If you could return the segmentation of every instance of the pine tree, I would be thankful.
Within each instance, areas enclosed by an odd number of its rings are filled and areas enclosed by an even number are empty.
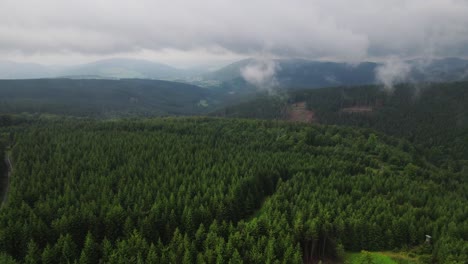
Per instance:
[[[102,257],[101,262],[104,263],[108,263],[111,259],[112,254],[113,256],[113,247],[110,241],[106,238],[105,237],[101,243],[102,253]]]
[[[61,263],[73,263],[73,262],[77,257],[77,247],[73,240],[72,239],[71,235],[68,234],[64,236],[62,235],[58,240],[54,247],[54,249],[59,255],[59,259]]]
[[[38,247],[36,243],[32,240],[30,240],[30,242],[28,244],[28,248],[27,253],[25,257],[24,262],[27,264],[34,264],[39,263],[40,257],[40,252]]]
[[[44,249],[41,255],[41,259],[43,264],[53,264],[58,263],[58,254],[56,254],[55,250],[49,245],[47,245]]]
[[[151,244],[146,257],[146,263],[159,263],[158,255],[157,252],[156,248],[154,244]]]
[[[93,263],[98,263],[99,257],[99,255],[98,244],[94,242],[92,235],[88,232],[86,236],[84,245],[82,250],[81,253],[79,261],[80,264]]]
[[[243,263],[243,261],[239,253],[236,249],[232,255],[231,259],[229,260],[229,264],[239,264]]]

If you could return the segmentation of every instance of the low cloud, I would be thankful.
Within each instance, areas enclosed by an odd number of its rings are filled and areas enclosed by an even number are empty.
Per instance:
[[[411,65],[400,59],[396,57],[392,57],[384,62],[384,63],[376,68],[375,72],[376,76],[376,80],[380,83],[384,85],[384,88],[388,91],[392,92],[395,84],[407,81],[407,77],[408,78],[411,71]]]
[[[275,76],[279,66],[274,60],[270,59],[261,58],[252,60],[249,64],[245,66],[240,69],[240,73],[244,80],[258,88],[262,90],[265,90],[271,93],[278,87],[278,83]]]

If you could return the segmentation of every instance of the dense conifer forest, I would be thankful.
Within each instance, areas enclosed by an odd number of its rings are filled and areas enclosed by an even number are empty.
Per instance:
[[[349,89],[339,89],[329,96],[314,96],[312,91],[306,99],[309,109],[316,109],[320,122],[327,124],[347,125],[373,128],[388,134],[406,138],[410,141],[428,148],[433,151],[433,161],[461,160],[460,159],[468,160],[468,106],[468,83],[463,81],[458,83],[417,85],[400,85],[394,91],[388,92],[380,90],[376,87],[364,87],[360,89],[353,88]],[[354,106],[368,106],[373,110],[367,114],[342,111]],[[460,164],[451,164],[450,166],[460,169]],[[322,92],[327,93],[326,88]],[[300,100],[300,95],[296,98]]]
[[[265,119],[288,119],[290,107],[298,102],[305,102],[309,110],[314,112],[316,119],[316,123],[371,128],[395,136],[405,138],[416,145],[424,148],[432,162],[440,165],[444,164],[451,169],[461,171],[464,166],[468,169],[468,82],[421,84],[404,84],[398,85],[392,90],[386,90],[379,86],[345,87],[337,87],[308,90],[294,91],[276,96],[257,98],[245,103],[228,107],[222,111],[218,111],[214,114],[220,116]]]
[[[14,168],[8,200],[0,210],[0,259],[3,263],[314,263],[320,260],[340,262],[345,251],[410,250],[417,255],[421,263],[463,263],[468,259],[467,172],[434,165],[421,149],[415,147],[407,140],[389,136],[372,130],[324,125],[294,124],[282,121],[270,121],[210,118],[169,118],[110,121],[68,119],[24,121],[10,117],[1,129],[3,139],[13,144],[11,155]],[[427,234],[431,236],[430,242],[425,242]]]

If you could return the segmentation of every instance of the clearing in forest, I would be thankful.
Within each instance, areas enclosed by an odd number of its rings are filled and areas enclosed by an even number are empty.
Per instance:
[[[297,102],[290,105],[288,116],[288,120],[296,122],[301,122],[312,123],[317,121],[314,112],[307,109],[306,106],[306,102]]]
[[[374,252],[362,251],[359,253],[348,253],[346,254],[344,263],[356,264],[361,263],[368,263],[397,264],[401,263],[410,264],[416,264],[420,263],[416,257],[410,257],[403,253],[387,252]]]
[[[350,107],[342,108],[341,111],[347,113],[368,113],[373,112],[373,107],[369,106],[352,106],[354,107]]]

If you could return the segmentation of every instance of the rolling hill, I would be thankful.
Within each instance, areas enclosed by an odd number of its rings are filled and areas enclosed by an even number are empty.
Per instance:
[[[457,170],[461,170],[464,166],[468,169],[468,101],[468,82],[455,82],[453,83],[439,83],[412,85],[404,84],[396,86],[394,93],[389,93],[380,86],[340,87],[291,91],[278,96],[264,96],[241,104],[228,107],[213,114],[220,116],[265,119],[291,119],[291,112],[298,103],[304,103],[308,111],[313,113],[315,123],[372,128],[394,136],[402,137],[431,150],[432,161],[440,164],[446,162]],[[465,160],[460,165],[450,161]]]
[[[188,73],[182,70],[163,64],[144,60],[128,59],[110,59],[102,60],[82,65],[74,66],[64,70],[59,73],[60,75],[69,76],[95,75],[104,78],[129,78],[152,79],[158,79],[171,80],[185,77]]]
[[[56,71],[53,67],[48,67],[43,65],[30,63],[20,63],[9,61],[0,61],[0,79],[21,79],[44,78],[49,78],[54,76]]]
[[[152,79],[160,79],[167,80],[184,79],[192,77],[200,73],[200,69],[179,69],[160,63],[145,60],[120,58],[115,58],[111,59],[106,59],[84,64],[69,66],[48,66],[37,64],[12,62],[8,61],[0,61],[0,79],[23,79],[46,78],[61,78],[65,77],[79,79],[116,79],[129,78]]]
[[[32,79],[30,80],[0,80],[0,112],[7,113],[46,113],[79,116],[105,117],[175,115],[188,115],[201,114],[214,109],[216,104],[210,91],[199,87],[187,84],[160,80],[126,79],[117,80],[75,79]]]
[[[364,62],[352,65],[347,63],[333,62],[313,61],[301,59],[278,59],[273,61],[278,65],[275,76],[280,88],[289,89],[305,89],[335,86],[350,86],[370,84],[376,84],[376,68],[384,64],[372,62]],[[428,60],[417,59],[404,62],[409,65],[411,70],[403,81],[420,82],[441,82],[463,80],[467,80],[468,76],[468,60],[453,58],[446,58],[442,59]],[[226,66],[214,72],[204,75],[204,79],[215,80],[223,83],[225,86],[240,87],[246,83],[241,76],[241,69],[256,61],[253,59],[246,59]]]

